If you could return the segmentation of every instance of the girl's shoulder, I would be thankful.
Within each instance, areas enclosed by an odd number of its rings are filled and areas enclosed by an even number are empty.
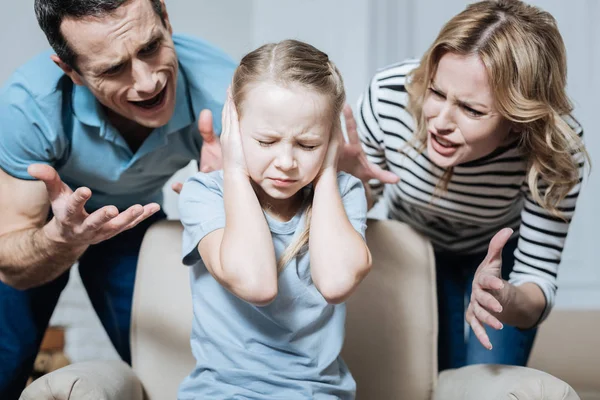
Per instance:
[[[343,171],[339,171],[337,175],[338,185],[342,198],[343,196],[354,190],[360,190],[364,191],[364,186],[361,180],[352,175],[348,173]]]
[[[211,187],[223,187],[223,173],[222,169],[217,171],[207,172],[198,172],[189,177],[184,184],[184,186],[189,183],[193,185],[201,185]]]
[[[189,177],[185,182],[179,196],[180,202],[184,201],[187,199],[192,199],[199,198],[203,193],[210,192],[214,195],[218,195],[222,197],[223,191],[223,175],[222,170],[206,173],[198,172]]]

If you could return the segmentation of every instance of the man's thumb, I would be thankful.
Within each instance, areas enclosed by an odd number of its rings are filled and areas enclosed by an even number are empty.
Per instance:
[[[198,129],[202,138],[204,142],[209,143],[215,140],[215,135],[213,125],[212,113],[209,109],[205,109],[200,112],[198,123]]]

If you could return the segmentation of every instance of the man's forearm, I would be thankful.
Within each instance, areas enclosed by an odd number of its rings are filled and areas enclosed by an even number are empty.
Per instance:
[[[72,266],[86,249],[88,246],[71,246],[67,244],[59,244],[48,239],[41,228],[33,228],[4,234],[0,238],[0,280],[8,285],[22,290],[42,285],[55,279]]]

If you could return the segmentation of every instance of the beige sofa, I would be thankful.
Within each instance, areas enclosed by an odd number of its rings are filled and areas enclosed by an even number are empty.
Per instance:
[[[358,384],[358,399],[458,400],[511,399],[525,400],[580,399],[570,385],[548,374],[534,369],[499,366],[473,366],[445,372],[438,379],[436,359],[437,318],[433,253],[429,242],[406,226],[398,222],[369,220],[367,240],[373,254],[374,268],[348,303],[347,335],[343,354]],[[194,364],[189,345],[192,311],[188,272],[180,263],[181,227],[178,222],[163,221],[151,227],[143,242],[136,280],[132,321],[132,347],[133,369],[119,361],[109,362],[103,361],[74,364],[38,379],[23,392],[21,400],[126,400],[158,400],[175,399],[179,383],[190,371]],[[598,388],[598,359],[590,361],[595,370],[577,374],[550,355],[555,338],[543,330],[541,343],[549,349],[534,357],[535,365],[569,379],[591,393]],[[583,352],[577,356],[585,356],[584,347],[572,347]]]

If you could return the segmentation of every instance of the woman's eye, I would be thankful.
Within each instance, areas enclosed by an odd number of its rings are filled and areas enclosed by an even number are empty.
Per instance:
[[[430,93],[431,93],[435,96],[439,98],[445,99],[445,96],[443,94],[436,90],[430,87],[429,89]]]
[[[467,114],[474,117],[480,117],[484,115],[485,114],[481,112],[465,106],[464,108]]]
[[[309,150],[313,150],[317,148],[319,146],[315,145],[311,145],[299,144],[299,145],[302,149]]]
[[[273,144],[275,143],[272,141],[268,142],[270,141],[261,141],[259,140],[258,142],[260,146],[264,147],[268,147],[272,145]]]

